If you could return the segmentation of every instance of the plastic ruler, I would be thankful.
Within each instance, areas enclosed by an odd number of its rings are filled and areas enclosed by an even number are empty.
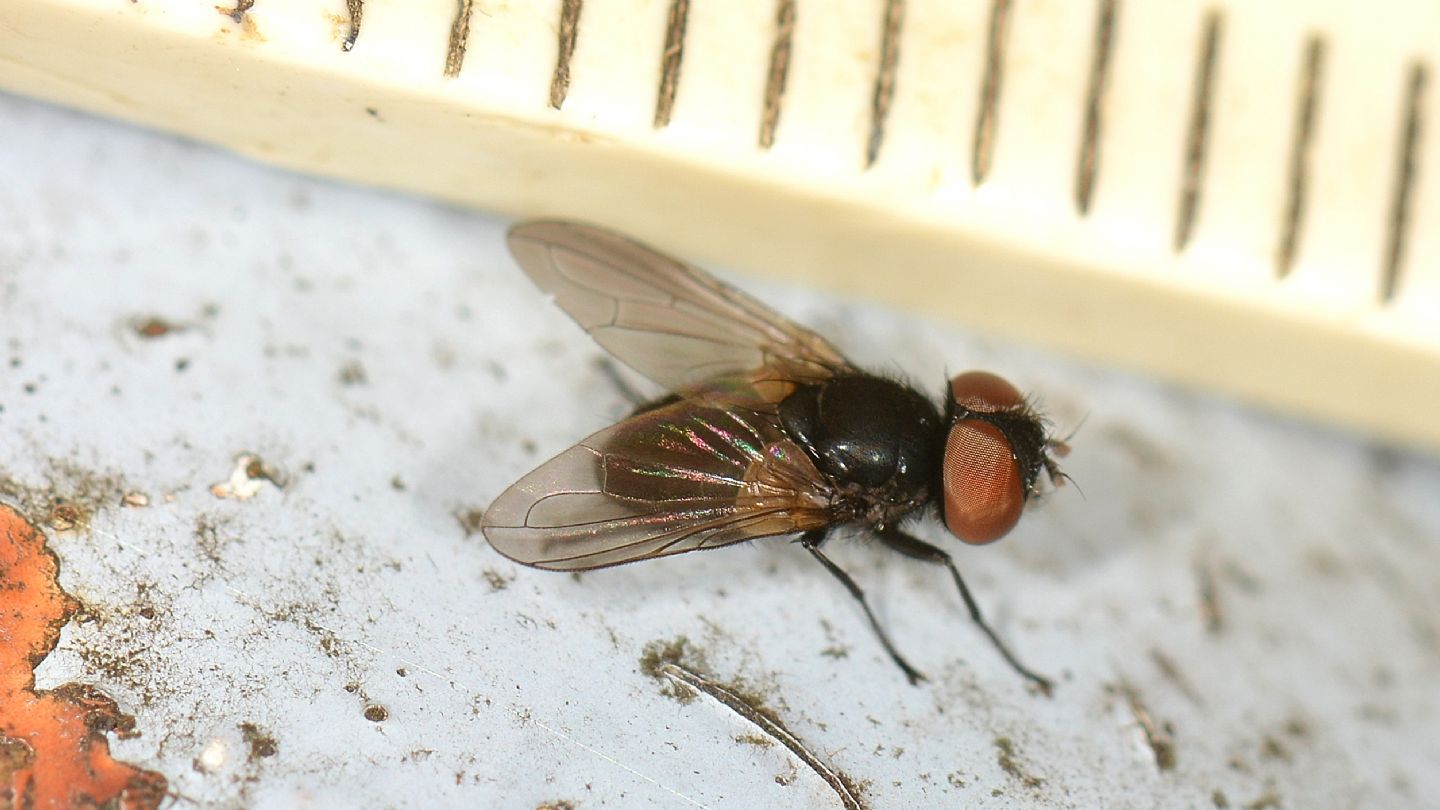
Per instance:
[[[1195,2],[1184,0],[281,0],[7,0],[0,4],[0,87],[179,133],[294,169],[400,189],[521,216],[568,216],[610,226],[697,261],[798,277],[1212,389],[1397,441],[1440,448],[1440,126],[1435,123],[1440,47],[1440,4],[1432,2]]]

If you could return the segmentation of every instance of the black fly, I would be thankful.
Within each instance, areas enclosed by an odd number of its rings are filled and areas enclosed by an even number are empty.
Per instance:
[[[516,562],[553,571],[588,570],[772,536],[798,535],[798,542],[858,600],[885,649],[913,685],[924,677],[900,655],[871,611],[861,588],[821,550],[827,535],[838,525],[861,524],[897,552],[948,568],[974,621],[1013,668],[1048,694],[1051,682],[1020,664],[986,622],[948,552],[902,530],[901,523],[932,504],[952,534],[970,544],[990,543],[1010,531],[1044,474],[1053,481],[1062,476],[1052,456],[1066,452],[1014,386],[989,372],[967,372],[949,380],[942,410],[911,387],[856,369],[826,340],[706,274],[612,232],[574,223],[543,221],[519,224],[509,232],[510,249],[531,277],[609,353],[673,392],[548,461],[502,493],[483,516],[482,530],[493,547]]]

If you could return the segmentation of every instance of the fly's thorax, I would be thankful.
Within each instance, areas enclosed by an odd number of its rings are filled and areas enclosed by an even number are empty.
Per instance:
[[[779,404],[779,417],[790,436],[810,455],[819,470],[833,481],[845,500],[865,504],[864,512],[910,510],[929,499],[938,466],[943,435],[941,418],[935,406],[915,390],[894,381],[871,375],[851,375],[801,387]]]

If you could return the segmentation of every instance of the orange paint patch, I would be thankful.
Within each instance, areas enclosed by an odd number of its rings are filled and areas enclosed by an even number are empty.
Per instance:
[[[35,691],[33,670],[56,647],[61,629],[78,609],[78,603],[58,586],[58,559],[47,547],[44,535],[12,509],[0,505],[0,807],[28,810],[113,806],[134,810],[158,807],[168,786],[165,777],[116,761],[110,756],[107,733],[113,731],[120,737],[134,736],[134,719],[121,713],[113,700],[91,687],[71,683],[53,690]]]

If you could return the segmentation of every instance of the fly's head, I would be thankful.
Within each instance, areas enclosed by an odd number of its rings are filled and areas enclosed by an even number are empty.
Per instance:
[[[946,421],[948,428],[941,468],[941,510],[947,529],[958,538],[970,544],[987,544],[1007,534],[1017,523],[1027,501],[1041,489],[1041,473],[1054,485],[1066,478],[1055,459],[1068,453],[1068,445],[1048,434],[1046,421],[1030,406],[1016,387],[993,373],[972,370],[950,379],[947,392]]]

